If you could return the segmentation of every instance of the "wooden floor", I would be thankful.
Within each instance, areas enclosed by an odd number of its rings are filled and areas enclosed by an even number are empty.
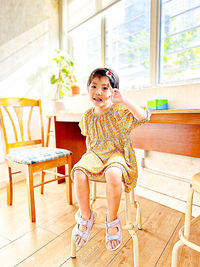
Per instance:
[[[73,226],[75,222],[74,215],[77,209],[77,202],[72,206],[67,205],[66,200],[66,191],[65,184],[50,183],[46,185],[44,195],[40,195],[38,187],[35,191],[36,207],[36,224],[29,221],[28,211],[26,185],[24,181],[14,185],[14,205],[10,207],[6,205],[6,193],[4,189],[0,190],[0,267],[18,266],[38,267],[64,266],[68,267],[73,266],[108,266],[112,267],[121,266],[133,266],[132,245],[132,241],[127,231],[123,231],[123,244],[116,252],[108,252],[105,247],[105,229],[93,228],[88,244],[77,252],[77,258],[72,260],[70,257],[70,237]],[[140,255],[140,267],[165,267],[170,266],[172,248],[174,244],[178,239],[178,230],[183,223],[184,214],[141,197],[136,197],[140,202],[142,209],[143,230],[138,232]],[[180,252],[180,267],[191,266],[195,267],[200,266],[200,256],[195,252],[188,248],[184,247]],[[106,204],[105,200],[98,200],[95,206],[99,218],[104,221],[105,220]],[[197,240],[200,235],[199,225],[195,225],[192,229],[192,239]],[[123,221],[123,200],[120,206],[120,217]],[[98,189],[104,190],[104,184],[99,184]],[[135,211],[133,207],[133,217]]]

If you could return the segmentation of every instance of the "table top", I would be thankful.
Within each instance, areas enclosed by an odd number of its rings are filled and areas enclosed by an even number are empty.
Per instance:
[[[169,109],[167,110],[156,110],[150,111],[153,116],[151,118],[150,122],[155,123],[155,122],[170,123],[178,123],[185,122],[185,120],[187,116],[187,114],[190,115],[190,122],[193,124],[198,123],[199,125],[200,121],[200,109]],[[62,112],[58,112],[60,113],[50,114],[47,116],[55,116],[57,122],[79,122],[81,118],[82,114],[83,113],[76,113]],[[180,119],[176,121],[174,116],[172,116],[176,114],[177,115],[176,118],[178,117]],[[194,118],[195,116],[195,120],[191,120],[192,115]],[[157,120],[159,117],[159,121]]]

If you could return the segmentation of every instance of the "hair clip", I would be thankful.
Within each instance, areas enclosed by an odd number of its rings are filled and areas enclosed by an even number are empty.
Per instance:
[[[111,77],[112,72],[108,70],[107,72],[106,70],[106,76]]]

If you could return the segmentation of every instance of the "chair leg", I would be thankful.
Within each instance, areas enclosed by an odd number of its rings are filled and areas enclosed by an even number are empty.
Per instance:
[[[71,234],[71,258],[76,258],[76,246],[73,240],[73,236]]]
[[[173,248],[172,253],[171,267],[177,267],[178,265],[178,252],[180,248],[184,245],[182,241],[180,240],[177,242],[176,242]]]
[[[41,182],[40,193],[43,194],[44,192],[44,183],[43,185],[44,181],[45,173],[43,170],[41,173]]]
[[[92,200],[95,201],[96,199],[96,182],[92,182]]]
[[[142,230],[142,219],[140,206],[139,202],[136,202],[136,220],[138,224],[136,225],[138,225],[138,229],[141,230]]]
[[[68,165],[69,166],[65,165],[65,175],[68,171],[68,176],[65,180],[66,180],[67,192],[67,201],[69,205],[70,205],[74,204],[72,202],[72,183],[70,175],[71,173],[71,156],[69,156],[68,159]],[[67,169],[68,167],[68,170]]]
[[[131,201],[136,209],[136,220],[138,227],[139,230],[142,230],[142,225],[141,216],[141,212],[140,205],[138,201],[135,201],[135,199],[134,188],[133,188],[130,193]]]
[[[192,211],[192,206],[194,190],[193,191],[192,186],[189,191],[189,192],[186,205],[185,221],[184,224],[184,236],[186,239],[190,239],[189,238],[191,223]],[[179,249],[185,244],[180,240],[177,242],[176,242],[173,248],[172,253],[172,258],[171,267],[177,267],[178,265],[178,253]]]
[[[134,263],[134,267],[139,267],[139,249],[138,238],[136,233],[134,229],[134,227],[132,230],[128,230],[133,240],[133,253]],[[126,225],[129,226],[131,225],[131,218],[130,201],[130,194],[132,193],[125,193],[125,203],[126,201],[125,209],[126,221]],[[138,202],[137,204],[139,204]]]
[[[194,191],[191,186],[188,195],[188,197],[186,205],[185,224],[184,222],[184,234],[185,238],[189,238],[191,223],[192,211],[192,207],[193,197]]]
[[[26,168],[26,173],[28,189],[28,193],[29,209],[29,215],[32,222],[35,222],[36,221],[35,212],[35,204],[34,195],[33,178],[33,174],[31,165],[27,165]]]
[[[9,180],[7,184],[7,205],[12,205],[13,199],[13,189],[12,178],[12,174],[11,167],[8,167]]]
[[[133,188],[130,193],[131,201],[133,204],[136,209],[137,207],[137,205],[135,199],[134,188]]]
[[[91,185],[91,189],[90,187],[92,193],[92,197],[90,201],[90,208],[92,209],[94,204],[96,200],[96,196],[97,198],[96,193],[96,182],[93,181],[89,184]]]
[[[125,191],[125,212],[126,220],[126,224],[129,225],[131,221],[130,206],[130,193],[126,193]]]
[[[134,267],[139,267],[139,244],[137,235],[135,231],[133,230],[129,230],[129,232],[133,240],[133,253]]]

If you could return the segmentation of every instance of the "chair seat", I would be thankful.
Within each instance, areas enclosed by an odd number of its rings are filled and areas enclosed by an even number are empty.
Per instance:
[[[28,164],[26,165],[42,162],[47,161],[66,156],[72,155],[72,152],[68,150],[64,149],[53,148],[43,147],[38,147],[40,148],[25,149],[21,150],[17,150],[10,153],[6,156],[7,159],[17,163],[24,164]]]

